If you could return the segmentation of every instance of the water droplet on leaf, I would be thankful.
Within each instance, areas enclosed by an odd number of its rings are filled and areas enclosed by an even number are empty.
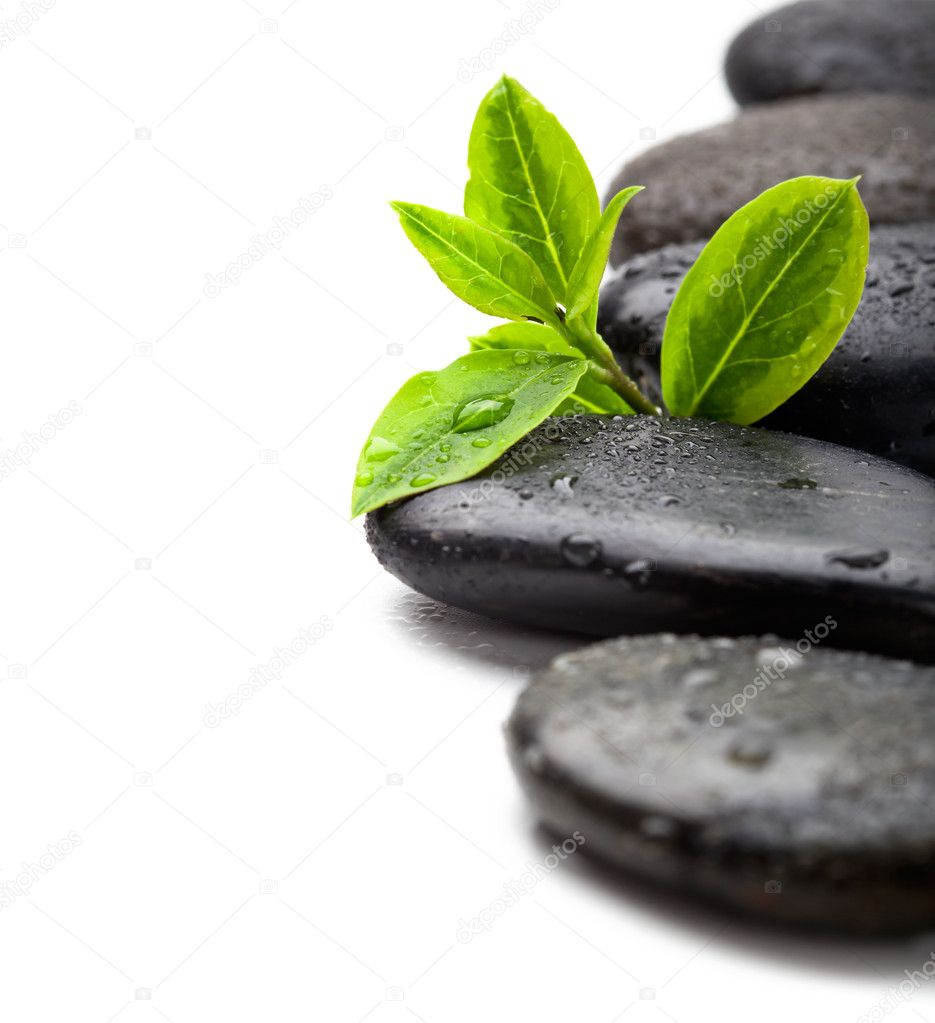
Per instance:
[[[477,398],[462,405],[456,412],[452,429],[457,433],[469,432],[498,424],[509,415],[514,405],[514,400],[505,396],[494,396]]]

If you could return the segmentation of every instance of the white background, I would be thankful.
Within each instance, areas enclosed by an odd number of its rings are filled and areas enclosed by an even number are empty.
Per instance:
[[[935,946],[808,941],[760,930],[616,881],[574,856],[468,944],[457,933],[548,851],[506,765],[501,727],[529,670],[576,641],[521,632],[431,604],[380,571],[347,507],[355,457],[379,408],[409,374],[446,364],[486,320],[450,298],[405,240],[385,203],[393,197],[459,210],[471,115],[498,73],[508,69],[555,110],[577,139],[603,190],[626,154],[729,115],[732,106],[719,72],[725,43],[756,11],[748,1],[562,2],[478,76],[459,73],[527,9],[524,3],[352,2],[212,0],[141,5],[118,0],[62,1],[25,17],[0,50],[4,110],[0,170],[1,450],[47,428],[0,481],[4,536],[0,598],[0,769],[3,779],[0,1017],[18,1021],[372,1020],[581,1019],[596,1021],[858,1019]],[[205,284],[314,192],[332,196],[275,251],[247,266],[238,284],[209,297]],[[315,623],[326,627],[313,646],[215,728],[204,716]],[[73,831],[80,843],[19,894],[17,876]],[[922,990],[891,1019],[935,1018],[930,994]],[[81,412],[50,430],[48,419],[71,405]]]

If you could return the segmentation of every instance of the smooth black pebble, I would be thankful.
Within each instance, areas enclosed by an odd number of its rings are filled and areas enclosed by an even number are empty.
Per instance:
[[[588,416],[548,420],[478,476],[415,496],[367,516],[367,537],[381,563],[394,575],[429,597],[490,616],[541,627],[599,635],[667,631],[741,635],[774,632],[797,636],[830,613],[839,621],[832,639],[839,645],[935,660],[935,482],[888,461],[815,440],[728,424],[634,416],[617,418]]]
[[[819,629],[812,643],[774,637],[730,639],[664,635],[612,639],[557,658],[521,695],[507,727],[511,761],[542,822],[559,835],[581,834],[582,849],[632,874],[749,914],[812,928],[888,932],[932,929],[935,912],[935,668],[821,646]]]
[[[935,476],[935,221],[872,228],[867,282],[860,306],[843,337],[824,365],[791,399],[757,425],[839,443],[884,456]],[[601,293],[598,329],[617,354],[624,368],[658,404],[661,400],[659,362],[666,315],[681,281],[702,248],[702,242],[671,246],[630,259],[606,282]]]
[[[793,177],[812,174],[844,179],[862,175],[859,190],[873,223],[896,223],[935,217],[935,100],[889,95],[846,95],[793,99],[744,109],[734,120],[661,143],[624,165],[612,183],[609,195],[632,184],[647,186],[628,206],[620,221],[610,257],[615,266],[632,255],[671,243],[710,237],[733,212],[768,188]]]
[[[847,92],[872,92],[935,95],[935,5],[929,0],[807,0],[773,10],[751,24],[734,39],[727,53],[725,67],[728,85],[740,104],[758,103],[792,96]]]

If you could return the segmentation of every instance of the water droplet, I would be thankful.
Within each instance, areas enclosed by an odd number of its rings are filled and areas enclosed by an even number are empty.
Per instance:
[[[488,446],[491,444],[491,440],[487,438],[477,438],[472,441],[472,446],[479,448],[483,448]]]
[[[549,381],[551,385],[558,385],[563,383],[563,379],[561,375],[553,375]]]
[[[573,497],[573,489],[578,480],[578,476],[570,475],[565,475],[554,478],[551,482],[552,489],[562,498],[567,499]]]
[[[716,681],[719,677],[718,672],[712,669],[699,668],[691,670],[684,675],[681,680],[681,684],[688,689],[699,688],[710,684]]]
[[[439,454],[436,458],[436,462],[441,463],[447,463],[450,459],[450,455],[444,452]]]
[[[421,473],[410,479],[410,486],[415,487],[420,487],[428,485],[435,482],[436,478],[434,475],[427,473]]]
[[[840,564],[852,569],[870,569],[879,567],[889,560],[889,552],[882,549],[875,550],[854,548],[854,549],[830,552],[826,555],[826,559],[829,564]]]
[[[665,840],[673,838],[677,832],[678,828],[675,822],[671,818],[660,815],[652,815],[644,818],[640,821],[639,830],[644,837],[653,840]]]
[[[585,534],[575,533],[565,537],[561,542],[561,551],[565,561],[575,567],[587,567],[598,560],[602,552],[602,544]]]
[[[491,396],[478,398],[464,404],[456,411],[452,429],[458,433],[469,432],[498,424],[510,414],[514,404],[514,400],[505,396]]]
[[[770,740],[764,737],[749,736],[739,738],[729,747],[727,754],[730,760],[747,767],[758,768],[764,766],[773,754],[773,746]]]
[[[425,372],[419,375],[419,379],[422,384],[426,386],[430,386],[437,380],[437,373],[431,372]]]
[[[372,470],[367,469],[358,474],[355,479],[355,486],[364,487],[370,485],[373,481],[374,476]]]
[[[520,499],[524,500],[528,500],[533,498],[534,494],[532,490],[528,489],[523,489],[519,491],[519,495]]]
[[[441,443],[439,446],[439,450],[443,452],[447,452],[451,450],[451,443]]]
[[[679,504],[681,500],[677,497],[672,495],[663,495],[658,498],[658,504],[663,507],[667,507]]]
[[[525,351],[515,351],[513,354],[513,360],[516,365],[525,365],[529,363],[530,359],[529,353]]]
[[[394,484],[400,481],[401,477],[400,475],[395,473],[391,473],[386,478],[388,483]]]
[[[382,462],[399,453],[401,449],[394,443],[382,437],[374,436],[369,442],[365,450],[364,456],[367,462]]]
[[[531,744],[522,752],[522,758],[525,764],[532,773],[536,774],[541,772],[544,768],[546,764],[546,756],[541,747],[535,744]]]
[[[634,586],[638,588],[646,587],[652,579],[652,575],[656,567],[655,562],[651,559],[636,559],[628,564],[623,568],[623,573],[627,580]]]

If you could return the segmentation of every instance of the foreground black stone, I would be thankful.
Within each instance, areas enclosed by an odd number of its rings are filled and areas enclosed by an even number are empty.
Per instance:
[[[397,577],[430,597],[491,616],[541,627],[599,635],[665,631],[743,634],[773,632],[796,636],[831,613],[839,622],[832,639],[840,645],[935,661],[935,484],[911,470],[840,447],[795,436],[726,424],[638,417],[587,417],[547,421],[478,477],[428,492],[367,516],[368,540],[382,564]]]
[[[935,750],[930,738],[935,725],[935,668],[812,645],[804,636],[795,639],[706,639],[657,635],[607,641],[558,658],[522,693],[507,728],[513,766],[545,825],[562,835],[581,834],[582,849],[632,873],[747,913],[811,927],[884,932],[930,929],[935,916]],[[826,630],[812,628],[816,644]]]
[[[615,265],[635,254],[668,244],[710,237],[728,216],[767,188],[794,176],[818,174],[841,179],[863,174],[859,189],[873,223],[897,223],[935,218],[935,163],[931,158],[935,129],[932,99],[878,94],[846,94],[787,100],[748,108],[731,121],[659,144],[623,166],[611,185],[610,195],[629,185],[643,184],[647,189],[630,203],[620,221],[610,259]]]
[[[889,458],[935,476],[935,221],[872,228],[867,285],[857,313],[830,358],[798,393],[758,425],[842,444]],[[622,266],[602,289],[598,327],[628,372],[658,404],[661,400],[659,362],[666,315],[681,281],[702,248],[702,242],[671,246],[635,257]]]
[[[921,95],[935,95],[935,7],[930,0],[806,0],[773,10],[755,21],[735,38],[728,51],[725,70],[730,89],[739,103],[748,104],[795,96],[834,92],[887,92]]]

